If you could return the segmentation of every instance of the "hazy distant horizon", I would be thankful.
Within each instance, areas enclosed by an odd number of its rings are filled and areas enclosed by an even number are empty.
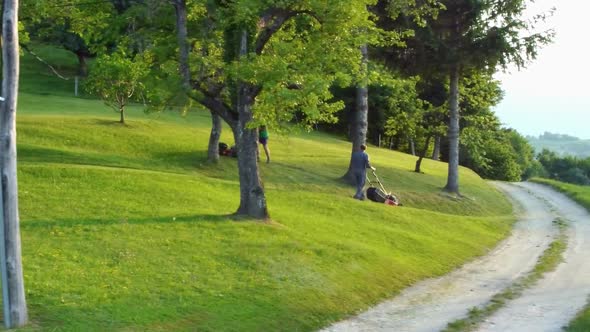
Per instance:
[[[530,10],[532,14],[546,11],[552,7],[556,8],[555,15],[549,19],[543,28],[554,28],[556,33],[555,42],[540,51],[538,59],[524,70],[519,72],[515,70],[508,74],[498,73],[495,77],[500,80],[505,94],[504,99],[494,110],[504,125],[513,128],[524,135],[537,136],[545,132],[575,136],[584,139],[590,139],[590,94],[588,90],[590,75],[590,66],[587,61],[587,57],[590,52],[590,46],[583,41],[583,22],[587,21],[587,15],[590,11],[590,1],[576,0],[565,1],[549,0],[537,0]]]
[[[545,132],[550,132],[556,134],[565,134],[583,139],[590,139],[590,103],[585,97],[572,97],[565,99],[561,99],[550,96],[516,96],[507,94],[501,104],[496,107],[495,112],[503,123],[505,127],[516,129],[519,133],[525,136],[533,136],[537,137]]]

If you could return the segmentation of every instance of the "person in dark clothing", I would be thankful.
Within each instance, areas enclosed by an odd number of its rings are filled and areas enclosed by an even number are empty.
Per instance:
[[[369,158],[368,154],[364,151],[366,150],[366,145],[361,145],[359,151],[352,152],[351,163],[352,169],[356,184],[357,188],[355,195],[353,196],[355,199],[364,200],[365,196],[363,191],[365,183],[366,177],[366,169],[369,168],[373,170],[377,169],[370,165]]]

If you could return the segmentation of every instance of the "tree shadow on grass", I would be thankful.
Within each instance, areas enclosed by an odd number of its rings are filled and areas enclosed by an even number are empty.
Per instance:
[[[171,216],[147,218],[129,218],[125,217],[114,219],[86,219],[82,220],[78,219],[41,220],[22,221],[20,225],[22,229],[30,229],[52,227],[96,226],[102,226],[126,224],[153,224],[188,223],[217,223],[233,221],[235,220],[233,214],[220,215],[214,214],[194,214],[196,215],[176,216]]]
[[[126,123],[121,123],[119,119],[116,119],[115,116],[112,120],[110,119],[103,119],[105,118],[97,119],[92,119],[92,124],[98,125],[101,126],[118,127],[122,127],[131,128],[134,126],[128,122],[130,121],[124,122]],[[116,116],[120,115],[116,112],[110,112]],[[105,113],[108,114],[110,113]]]
[[[154,153],[154,158],[158,160],[164,160],[173,167],[177,167],[185,169],[193,169],[199,168],[207,163],[207,152],[200,150],[192,150],[190,151],[174,151],[158,152]]]

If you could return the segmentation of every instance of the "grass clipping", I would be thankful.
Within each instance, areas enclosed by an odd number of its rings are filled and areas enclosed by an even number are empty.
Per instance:
[[[553,271],[563,260],[563,253],[567,247],[567,236],[565,231],[567,227],[567,223],[563,220],[559,218],[553,221],[559,229],[559,233],[555,240],[551,243],[538,260],[533,270],[499,293],[493,296],[491,300],[482,307],[473,307],[469,312],[467,317],[449,323],[443,332],[473,331],[476,328],[486,319],[503,307],[507,302],[520,296],[524,290],[530,287],[543,277],[545,273]]]

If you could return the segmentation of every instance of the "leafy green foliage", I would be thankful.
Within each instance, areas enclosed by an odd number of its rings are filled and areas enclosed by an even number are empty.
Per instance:
[[[201,48],[208,51],[191,55],[191,61],[199,70],[192,70],[199,91],[209,95],[213,92],[228,105],[234,105],[236,82],[243,81],[261,89],[253,105],[254,121],[251,126],[263,123],[277,130],[292,128],[284,124],[294,121],[306,129],[318,122],[335,122],[335,112],[343,108],[343,102],[334,99],[331,89],[334,85],[349,85],[360,78],[360,45],[367,43],[380,43],[386,34],[380,34],[366,8],[374,1],[351,1],[334,5],[321,1],[295,2],[291,1],[267,2],[236,1],[230,3],[222,2],[208,7],[208,14],[217,24],[210,26],[209,36],[214,36],[219,44],[211,44],[211,39],[204,38],[195,31],[189,32],[192,38],[203,43]],[[243,31],[248,35],[248,56],[238,60],[237,53]]]
[[[530,176],[532,171],[530,168],[534,158],[533,150],[526,140],[519,133],[512,129],[503,129],[497,116],[491,111],[491,107],[495,105],[501,100],[502,94],[498,81],[494,80],[491,75],[477,72],[472,72],[462,78],[460,107],[462,111],[461,149],[462,153],[460,160],[461,164],[474,169],[477,173],[486,178],[511,181],[520,181],[523,177]]]
[[[145,60],[138,56],[131,59],[126,57],[123,52],[118,52],[111,55],[104,55],[98,58],[92,68],[91,74],[84,84],[88,91],[97,95],[103,100],[105,104],[121,114],[121,122],[125,122],[123,117],[125,106],[135,98],[141,98],[146,86],[141,82],[145,79],[148,69]]]
[[[569,156],[564,157],[560,157],[554,152],[544,149],[537,157],[537,159],[544,168],[549,178],[570,183],[584,185],[590,185],[590,157],[585,159],[581,159]]]
[[[515,131],[511,129],[502,129],[498,126],[489,130],[483,130],[476,127],[468,127],[463,130],[462,135],[462,165],[469,167],[485,178],[510,181],[519,181],[540,173],[539,164],[535,162],[531,147],[527,144],[525,139]]]
[[[106,45],[112,42],[112,35],[106,32],[113,27],[113,9],[111,4],[107,1],[90,2],[82,0],[75,0],[66,2],[51,0],[42,1],[24,0],[21,4],[21,13],[20,18],[32,40],[38,42],[54,44],[75,54],[82,58],[94,56],[96,51],[104,49]]]

